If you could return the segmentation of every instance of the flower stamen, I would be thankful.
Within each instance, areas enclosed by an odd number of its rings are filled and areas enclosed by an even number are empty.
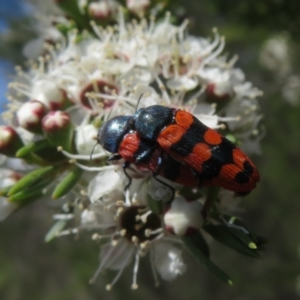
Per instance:
[[[58,233],[57,232],[57,237],[59,237],[72,234],[77,234],[79,232],[78,228],[72,228],[70,229],[69,229],[62,231]]]
[[[148,222],[147,221],[147,217],[152,214],[152,211],[151,211],[147,209],[146,213],[145,213],[142,215],[137,215],[136,217],[136,221],[139,221],[140,220],[144,223]],[[138,212],[141,213],[141,211]]]
[[[60,145],[58,148],[57,146],[57,150],[62,153],[67,157],[71,159],[80,160],[90,160],[90,155],[84,155],[72,154],[64,150],[63,149]],[[98,159],[107,158],[107,154],[103,152],[102,153],[94,154],[93,155],[93,160]]]
[[[134,290],[138,288],[137,279],[137,277],[139,265],[140,256],[138,251],[137,250],[135,257],[135,261],[133,271],[133,282],[131,288],[132,289]]]
[[[106,285],[106,290],[109,291],[111,290],[114,285],[118,280],[122,274],[124,270],[124,268],[121,268],[116,275],[111,283]]]
[[[155,230],[147,229],[145,229],[145,235],[146,237],[150,237],[151,235],[155,235],[159,234],[163,232],[163,229],[161,228],[159,228]]]
[[[105,166],[101,167],[89,167],[76,162],[75,163],[76,165],[82,169],[86,171],[93,172],[103,172],[101,171],[116,169],[116,166],[112,165]]]
[[[56,214],[51,217],[55,220],[70,220],[74,218],[74,215],[72,214]]]
[[[158,275],[156,270],[154,256],[154,252],[152,248],[150,251],[150,263],[153,276],[154,280],[155,287],[157,287],[161,284],[160,283],[158,279]]]

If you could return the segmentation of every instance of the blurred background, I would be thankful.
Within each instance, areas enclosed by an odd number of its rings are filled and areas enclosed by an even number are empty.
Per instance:
[[[238,53],[239,59],[236,65],[244,71],[248,80],[264,92],[260,100],[266,134],[261,143],[262,153],[252,159],[257,163],[261,176],[261,181],[257,189],[243,200],[244,211],[242,216],[246,224],[257,233],[267,238],[269,242],[261,260],[254,260],[238,254],[219,244],[213,245],[213,260],[234,279],[233,287],[225,285],[185,253],[188,271],[172,283],[162,282],[161,287],[155,288],[148,259],[142,264],[139,275],[139,289],[135,292],[130,290],[132,268],[128,268],[125,273],[112,291],[106,292],[105,285],[112,276],[109,272],[98,279],[94,285],[90,285],[89,281],[98,264],[98,248],[89,236],[81,236],[79,240],[69,237],[57,239],[48,244],[44,243],[44,237],[52,223],[52,211],[42,203],[36,203],[16,213],[0,225],[0,299],[10,300],[21,299],[41,300],[114,299],[128,298],[133,299],[229,299],[233,300],[272,299],[300,299],[300,170],[300,42],[300,0],[249,0],[241,1],[219,0],[178,0],[178,13],[181,17],[190,19],[190,32],[195,35],[207,37],[212,35],[211,28],[217,27],[220,33],[226,37],[226,50],[230,55]],[[35,7],[21,0],[0,1],[0,100],[3,108],[5,101],[6,86],[10,79],[14,65],[23,63],[22,47],[27,40],[35,36],[31,26],[31,17]]]

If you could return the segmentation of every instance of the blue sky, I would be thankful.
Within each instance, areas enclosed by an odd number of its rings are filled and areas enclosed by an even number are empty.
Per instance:
[[[18,18],[23,15],[30,13],[30,7],[24,4],[24,2],[20,0],[11,0],[7,1],[3,0],[0,3],[0,32],[4,32],[8,27],[8,23],[10,19],[14,19]],[[5,96],[7,88],[7,85],[10,80],[11,74],[13,74],[13,65],[11,62],[0,57],[0,112],[3,108],[3,103],[7,102]],[[1,45],[1,40],[0,43]]]
[[[11,19],[16,19],[21,16],[28,14],[30,14],[32,7],[23,0],[4,0],[0,1],[0,31],[2,31],[6,29],[8,25],[8,21]]]
[[[11,75],[13,72],[13,64],[8,61],[0,58],[0,104],[0,111],[2,111],[3,107],[3,105],[6,101],[6,96],[5,96],[7,89],[7,85],[10,80],[9,79]]]

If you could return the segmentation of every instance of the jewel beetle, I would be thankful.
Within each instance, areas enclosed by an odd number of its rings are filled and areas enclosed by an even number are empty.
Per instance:
[[[247,194],[253,190],[259,181],[259,174],[257,169],[251,160],[238,147],[216,131],[206,126],[190,113],[183,110],[157,105],[147,107],[137,110],[135,114],[131,116],[117,116],[110,120],[99,130],[98,137],[98,142],[107,150],[113,153],[118,153],[118,148],[125,135],[130,132],[136,132],[140,142],[142,143],[133,163],[147,162],[153,153],[153,149],[157,147],[161,148],[166,155],[192,172],[189,178],[193,177],[193,181],[197,181],[198,186],[210,186],[215,185],[233,191],[239,195]]]
[[[156,142],[144,139],[142,139],[137,132],[130,129],[130,118],[127,116],[118,116],[103,124],[98,133],[97,139],[98,143],[102,145],[104,149],[114,154],[109,159],[109,161],[123,159],[125,160],[123,167],[124,172],[128,178],[129,182],[126,188],[131,184],[131,177],[127,174],[126,169],[133,163],[138,169],[151,171],[156,180],[171,188],[174,194],[174,190],[171,186],[157,178],[158,175],[163,177],[169,180],[186,186],[197,187],[198,185],[198,179],[194,175],[194,171],[188,166],[181,163],[163,151]]]

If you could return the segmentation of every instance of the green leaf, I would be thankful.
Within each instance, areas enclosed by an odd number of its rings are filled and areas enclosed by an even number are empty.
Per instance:
[[[44,194],[41,188],[37,189],[34,189],[24,190],[12,195],[8,199],[9,202],[13,202],[18,204],[21,206],[28,204],[37,200],[42,196],[44,195]]]
[[[47,243],[49,242],[58,236],[58,235],[65,226],[67,223],[67,221],[65,220],[60,220],[56,222],[55,222],[53,226],[52,226],[48,232],[45,237],[45,242]]]
[[[77,28],[76,24],[73,20],[69,20],[69,22],[67,23],[59,23],[55,24],[56,28],[66,37],[67,37],[68,33],[73,30]]]
[[[257,245],[256,243],[251,236],[243,231],[243,230],[236,228],[228,226],[227,227],[229,232],[231,233],[239,239],[246,245],[251,249],[257,249]]]
[[[13,186],[14,185],[10,185],[10,186],[5,187],[0,190],[0,196],[3,197],[7,197],[8,195],[8,193]]]
[[[193,238],[189,238],[188,236],[186,237],[182,237],[182,239],[184,243],[187,248],[197,259],[200,262],[207,266],[209,270],[213,272],[218,278],[230,285],[234,284],[233,283],[229,276],[225,273],[208,258],[199,247],[198,242]]]
[[[240,219],[234,216],[225,215],[221,217],[224,219],[217,219],[222,222],[224,221],[224,220],[231,225],[233,225],[238,228],[239,227],[247,231],[249,236],[250,236],[256,244],[258,241],[258,239],[256,235],[250,230],[249,229]]]
[[[86,14],[82,14],[78,5],[78,1],[76,0],[59,0],[61,1],[56,1],[57,5],[63,10],[76,22],[79,27],[82,27],[79,29],[86,29],[91,30],[91,26],[89,22],[90,21]]]
[[[45,148],[49,147],[50,145],[48,140],[44,139],[45,140],[40,140],[33,143],[28,144],[19,149],[16,154],[17,157],[22,158],[30,154]]]
[[[229,133],[228,134],[227,133],[225,137],[230,141],[235,144],[237,144],[237,140],[235,136],[233,134]]]
[[[44,176],[47,178],[51,173],[51,176],[54,170],[55,170],[54,166],[48,166],[46,167],[40,168],[31,172],[27,174],[23,177],[12,187],[8,193],[9,197],[23,190],[28,189],[37,184],[45,179]]]
[[[186,242],[184,243],[190,243],[195,247],[202,251],[203,254],[208,257],[210,256],[210,253],[208,245],[206,241],[200,231],[197,231],[193,233],[185,236],[181,238]]]
[[[61,180],[61,181],[56,187],[52,195],[52,199],[57,199],[63,196],[69,192],[79,180],[81,177],[83,173],[83,170],[77,166],[75,165],[74,165],[71,170],[66,171],[69,173]]]
[[[208,187],[207,191],[207,195],[206,200],[204,204],[203,210],[202,212],[205,217],[208,216],[213,209],[216,201],[217,201],[218,196],[220,189],[220,187],[214,186],[210,187]]]
[[[159,200],[156,200],[152,198],[150,194],[148,194],[147,198],[147,202],[148,206],[153,213],[157,215],[161,215],[163,212],[163,201]]]
[[[34,185],[29,188],[25,189],[22,190],[10,196],[6,199],[10,202],[13,202],[19,205],[19,206],[23,206],[28,204],[37,200],[45,194],[44,188],[48,186],[52,181],[52,177],[45,177],[47,178],[42,178]]]
[[[224,225],[217,225],[207,224],[203,226],[204,231],[205,230],[217,240],[221,243],[233,249],[242,254],[255,258],[260,258],[260,256],[258,252],[253,249],[249,248],[249,246],[247,245],[240,239],[230,232],[231,228],[228,227]]]

